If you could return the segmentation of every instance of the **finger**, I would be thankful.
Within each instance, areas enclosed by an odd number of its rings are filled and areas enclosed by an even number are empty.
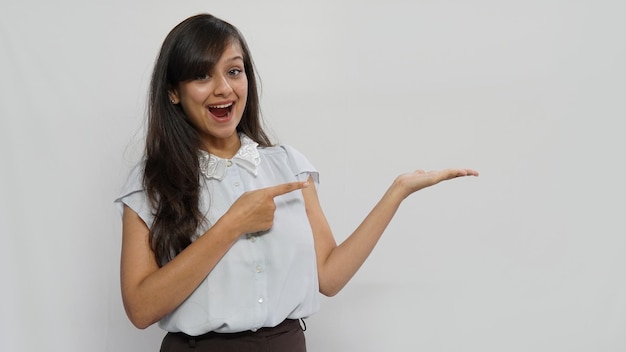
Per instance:
[[[308,187],[308,182],[301,181],[297,182],[286,183],[266,188],[266,189],[272,197],[274,197],[288,193],[297,190]]]
[[[451,171],[451,176],[455,177],[470,176],[478,176],[478,172],[474,171],[476,170],[468,169],[454,169],[449,171]]]
[[[457,169],[458,176],[477,176],[479,175],[477,171],[470,169]]]

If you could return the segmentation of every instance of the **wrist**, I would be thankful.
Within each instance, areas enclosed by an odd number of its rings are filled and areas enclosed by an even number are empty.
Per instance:
[[[408,186],[402,177],[397,177],[392,183],[387,192],[390,197],[400,202],[407,198],[410,193],[408,190]]]
[[[232,242],[233,242],[242,235],[245,234],[238,228],[238,222],[230,217],[229,218],[228,213],[226,213],[208,230],[215,232],[220,235],[224,238]]]

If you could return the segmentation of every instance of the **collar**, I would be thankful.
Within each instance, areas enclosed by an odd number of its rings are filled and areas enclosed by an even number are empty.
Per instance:
[[[224,159],[211,154],[203,150],[199,150],[199,154],[198,154],[201,173],[207,178],[213,178],[221,181],[225,176],[227,168],[231,166],[233,162],[256,176],[258,173],[257,168],[260,163],[260,156],[257,148],[258,144],[242,133],[240,136],[241,145],[239,149],[232,159]]]

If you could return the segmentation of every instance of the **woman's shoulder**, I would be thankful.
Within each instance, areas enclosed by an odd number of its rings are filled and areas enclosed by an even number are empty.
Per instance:
[[[148,226],[151,226],[153,219],[152,210],[146,194],[144,191],[143,178],[145,165],[145,161],[142,160],[134,165],[131,169],[125,182],[118,196],[114,202],[117,206],[120,212],[122,214],[124,205],[126,205],[139,215]]]
[[[143,190],[143,177],[145,165],[145,161],[141,160],[133,165],[122,188],[122,194],[127,194]]]
[[[143,182],[143,177],[145,162],[141,161],[135,164],[130,170],[124,183],[117,197],[114,202],[120,204],[125,202],[125,200],[129,198],[133,195],[138,193],[142,193],[144,189]]]
[[[273,146],[267,147],[258,147],[259,153],[264,156],[269,157],[286,157],[290,159],[297,160],[307,160],[306,156],[299,150],[295,147],[291,145],[287,144],[278,144]]]
[[[297,175],[308,174],[312,175],[317,182],[318,176],[318,171],[306,156],[301,151],[289,144],[280,144],[270,147],[259,147],[259,153],[265,158],[278,158],[287,162],[292,171]]]

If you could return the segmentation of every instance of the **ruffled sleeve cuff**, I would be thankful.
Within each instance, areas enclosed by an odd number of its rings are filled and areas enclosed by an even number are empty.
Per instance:
[[[307,181],[310,175],[316,184],[319,184],[319,173],[309,160],[300,152],[296,149],[291,146],[287,145],[280,146],[285,150],[288,156],[291,167],[298,181]]]
[[[132,169],[126,182],[122,189],[121,195],[113,201],[122,215],[125,204],[127,206],[140,216],[140,217],[150,229],[153,221],[153,216],[151,208],[143,187],[143,163],[140,163]]]

